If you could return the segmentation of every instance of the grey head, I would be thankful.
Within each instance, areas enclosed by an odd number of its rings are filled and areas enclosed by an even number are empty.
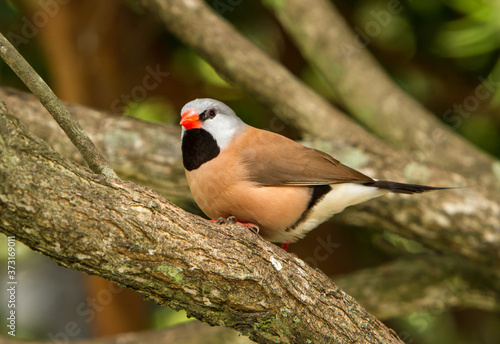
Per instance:
[[[181,115],[184,120],[185,114],[198,115],[198,122],[188,125],[183,124],[182,133],[183,137],[186,130],[197,129],[204,129],[213,136],[221,150],[225,149],[236,134],[243,130],[247,126],[235,113],[232,109],[225,104],[217,100],[208,98],[200,98],[189,102],[182,108]]]

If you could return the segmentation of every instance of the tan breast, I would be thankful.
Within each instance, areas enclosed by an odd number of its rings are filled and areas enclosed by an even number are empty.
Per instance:
[[[252,167],[251,163],[245,162],[243,158],[238,152],[246,143],[251,142],[254,128],[248,127],[245,131],[233,139],[228,148],[224,150],[215,158],[205,163],[196,170],[186,172],[187,179],[194,198],[199,207],[212,219],[223,217],[235,216],[240,222],[250,222],[259,226],[261,235],[268,240],[282,243],[283,231],[294,224],[306,209],[312,193],[312,188],[301,186],[268,187],[260,186],[248,180],[249,171]]]

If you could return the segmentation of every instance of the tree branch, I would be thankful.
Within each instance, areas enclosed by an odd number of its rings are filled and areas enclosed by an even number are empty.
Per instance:
[[[345,276],[335,276],[334,280],[369,311],[380,319],[405,316],[420,312],[440,313],[448,308],[472,308],[490,311],[500,311],[500,301],[498,296],[500,289],[500,275],[497,269],[482,267],[459,260],[455,258],[424,255],[418,255],[413,257],[405,258],[374,268],[361,270]]]
[[[165,25],[174,35],[194,49],[214,67],[223,77],[243,90],[305,133],[324,138],[331,138],[340,133],[353,138],[352,142],[357,143],[358,139],[367,133],[360,127],[353,125],[352,120],[333,107],[325,100],[305,85],[278,62],[271,58],[233,28],[227,21],[220,17],[203,1],[199,0],[182,1],[170,0],[139,0],[149,8],[152,13],[158,14]]]
[[[0,228],[3,233],[14,236],[32,249],[38,250],[63,266],[101,276],[140,293],[162,305],[168,305],[175,309],[186,309],[187,314],[210,324],[231,327],[261,343],[288,342],[292,343],[317,342],[351,343],[356,341],[370,343],[401,343],[397,336],[330,281],[328,277],[243,227],[236,225],[219,226],[181,210],[157,193],[128,182],[93,174],[57,154],[44,142],[30,135],[18,120],[1,110],[0,124]]]
[[[264,1],[274,12],[281,23],[294,39],[303,54],[323,75],[342,103],[354,116],[386,141],[411,153],[412,160],[431,161],[436,165],[450,170],[459,169],[469,174],[478,172],[478,165],[491,165],[491,158],[468,143],[436,119],[436,117],[394,83],[370,53],[365,44],[360,46],[360,40],[349,27],[332,2],[324,0],[314,0],[306,3],[300,0],[293,0],[285,2]],[[396,9],[384,11],[389,25],[392,17],[404,10],[401,4]],[[474,156],[473,164],[468,157]]]
[[[18,52],[12,44],[0,33],[0,57],[7,63],[23,82],[39,100],[63,130],[81,154],[91,169],[96,173],[102,174],[110,178],[117,178],[115,173],[78,123],[71,115],[45,82]]]

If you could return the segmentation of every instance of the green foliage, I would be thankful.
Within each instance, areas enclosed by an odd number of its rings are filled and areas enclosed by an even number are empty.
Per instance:
[[[495,52],[500,46],[500,7],[499,3],[495,1],[490,2],[480,1],[449,0],[445,3],[453,9],[462,14],[460,18],[444,23],[443,24],[435,39],[435,44],[440,54],[446,57],[459,58],[474,56]]]
[[[132,117],[138,118],[145,121],[152,122],[174,123],[178,120],[178,116],[177,112],[172,105],[161,99],[155,98],[151,98],[141,102],[132,102],[128,104],[125,110],[125,114]]]

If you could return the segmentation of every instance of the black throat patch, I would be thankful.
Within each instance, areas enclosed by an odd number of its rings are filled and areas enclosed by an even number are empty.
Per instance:
[[[206,162],[211,160],[219,155],[220,149],[212,135],[204,129],[191,129],[185,131],[182,140],[182,150],[183,164],[186,170],[191,171],[196,169]]]

